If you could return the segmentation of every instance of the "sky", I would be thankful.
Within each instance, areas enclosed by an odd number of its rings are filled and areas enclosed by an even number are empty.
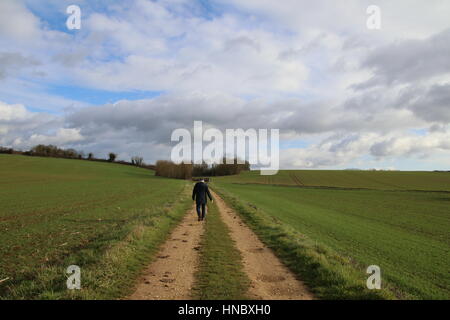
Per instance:
[[[371,168],[405,170],[450,170],[450,2],[446,0],[349,0],[343,1],[321,0],[310,1],[302,0],[132,0],[128,1],[72,0],[0,0],[0,146],[24,150],[38,144],[50,144],[94,153],[98,157],[105,157],[110,152],[116,152],[119,159],[127,160],[136,155],[142,156],[147,163],[169,158],[172,147],[171,134],[177,128],[192,128],[194,120],[202,120],[205,126],[221,129],[280,129],[280,164],[283,169],[320,169]],[[70,4],[81,8],[81,30],[69,30],[65,24],[69,16],[65,11]],[[381,29],[369,29],[367,7],[374,4],[380,8]]]

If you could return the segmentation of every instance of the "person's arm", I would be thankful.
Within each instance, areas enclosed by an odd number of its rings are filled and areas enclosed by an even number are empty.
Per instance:
[[[211,201],[213,201],[213,199],[209,190],[208,186],[206,186],[206,191],[208,196]]]
[[[193,189],[192,198],[193,202],[195,199],[195,198],[197,191],[198,184],[196,183]]]

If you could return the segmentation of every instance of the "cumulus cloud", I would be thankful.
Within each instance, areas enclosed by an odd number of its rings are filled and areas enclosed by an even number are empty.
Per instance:
[[[417,156],[421,158],[431,158],[437,153],[444,152],[450,156],[450,126],[448,126],[438,132],[428,132],[422,136],[405,132],[398,134],[386,134],[372,133],[345,135],[333,135],[324,139],[319,143],[313,145],[306,148],[290,148],[281,152],[281,161],[285,167],[294,168],[310,168],[315,169],[333,167],[344,167],[356,159],[360,159],[362,155],[371,155],[375,160],[390,159],[398,157],[405,158]]]
[[[370,155],[378,159],[383,157],[416,154],[422,149],[425,154],[438,150],[448,150],[445,140],[448,134],[446,126],[433,125],[429,131],[434,132],[424,137],[417,137],[410,129],[416,127],[426,126],[427,122],[418,118],[412,111],[399,108],[364,108],[364,99],[331,106],[326,103],[304,103],[297,99],[280,100],[269,103],[259,100],[248,101],[221,94],[205,94],[193,93],[189,95],[174,96],[166,95],[149,100],[131,101],[121,101],[114,104],[83,109],[67,116],[66,123],[70,128],[79,128],[81,134],[95,144],[107,140],[120,139],[125,144],[129,143],[164,146],[165,156],[169,157],[170,138],[172,131],[178,128],[192,129],[194,120],[202,120],[205,126],[210,126],[224,130],[228,128],[258,128],[279,129],[286,140],[301,138],[312,143],[309,148],[283,150],[283,164],[294,167],[322,167],[339,165],[365,155]],[[407,140],[411,148],[401,147]],[[437,139],[439,143],[427,143]]]
[[[22,121],[28,119],[30,116],[26,109],[23,105],[9,105],[5,103],[1,102],[0,103],[0,119],[4,124],[9,123],[13,121],[21,120]]]
[[[64,145],[75,143],[83,140],[82,136],[79,129],[75,129],[59,128],[56,133],[52,135],[34,134],[31,135],[27,143],[32,146],[40,144]]]
[[[20,149],[24,149],[28,148],[33,144],[29,142],[30,137],[34,135],[39,137],[39,133],[45,133],[52,130],[62,130],[58,128],[63,124],[63,120],[58,117],[43,113],[31,112],[24,106],[19,104],[12,105],[0,101],[0,145],[10,147],[14,147]]]
[[[433,84],[428,88],[413,86],[406,89],[401,98],[401,107],[409,109],[414,112],[417,116],[427,121],[445,123],[450,123],[450,83],[446,83],[444,84]]]
[[[370,133],[372,134],[356,134],[343,136],[339,134],[334,135],[324,138],[321,142],[312,145],[306,148],[290,148],[281,152],[281,162],[285,167],[292,168],[306,168],[315,169],[340,166],[360,157],[362,155],[366,153],[373,140],[377,138],[376,134]]]
[[[0,52],[0,79],[5,78],[12,73],[16,73],[22,69],[27,67],[39,65],[39,62],[32,58],[22,56],[20,53],[4,52]]]
[[[26,41],[32,40],[38,37],[39,29],[39,19],[31,13],[21,1],[7,0],[2,0],[0,3],[0,36],[3,38],[7,38],[22,43]]]
[[[450,41],[450,28],[426,39],[413,39],[396,42],[374,49],[362,63],[362,67],[371,69],[375,75],[366,82],[353,86],[358,90],[377,85],[388,86],[401,83],[414,83],[435,76],[450,75]]]

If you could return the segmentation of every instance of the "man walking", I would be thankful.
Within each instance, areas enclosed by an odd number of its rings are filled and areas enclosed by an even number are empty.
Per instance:
[[[206,208],[207,198],[208,196],[212,203],[213,201],[212,197],[211,195],[207,184],[206,184],[204,179],[200,180],[202,181],[196,183],[193,190],[192,199],[196,201],[196,209],[198,216],[198,221],[203,221],[205,218],[206,212]]]

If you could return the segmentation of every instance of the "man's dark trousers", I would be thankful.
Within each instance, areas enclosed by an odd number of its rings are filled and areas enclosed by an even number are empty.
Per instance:
[[[206,214],[206,203],[197,202],[196,204],[196,208],[198,217],[202,220],[205,218]]]

